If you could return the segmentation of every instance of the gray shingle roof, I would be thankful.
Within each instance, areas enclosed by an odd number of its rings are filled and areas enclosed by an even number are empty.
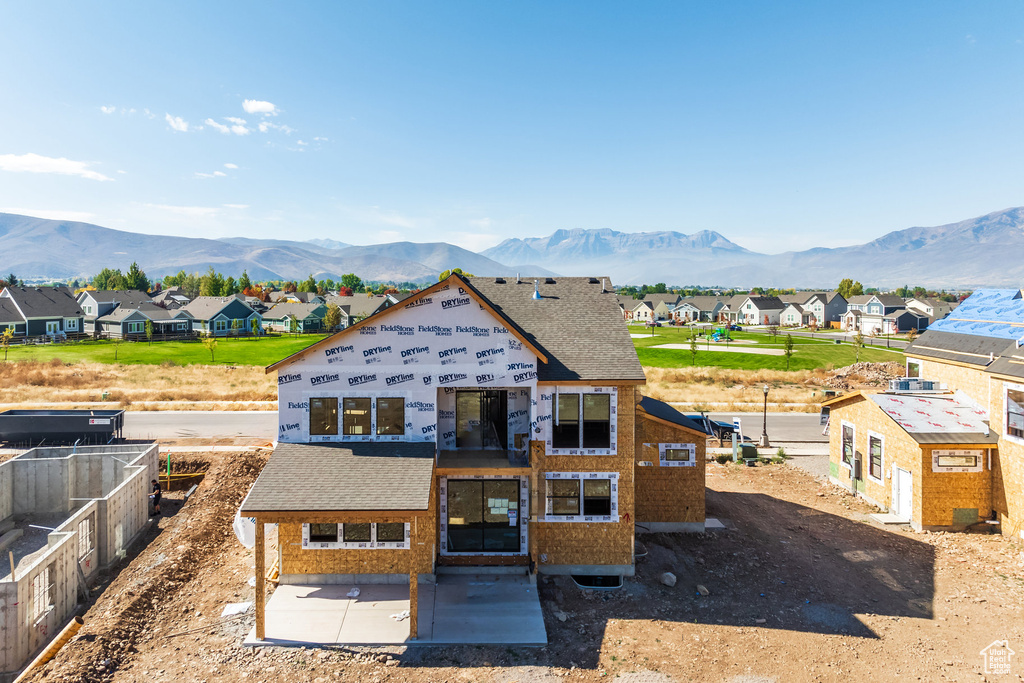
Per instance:
[[[185,310],[197,320],[209,320],[224,308],[231,303],[237,301],[242,304],[248,306],[244,301],[240,300],[233,296],[225,297],[220,297],[200,296],[195,299],[182,308]]]
[[[136,312],[140,312],[144,317],[154,321],[179,319],[186,320],[190,318],[188,312],[182,309],[169,310],[152,303],[144,303],[136,306],[124,305],[119,306],[109,313],[96,319],[101,322],[116,322],[121,321],[130,316]]]
[[[264,318],[275,320],[280,319],[282,320],[289,316],[294,315],[297,320],[303,320],[312,315],[315,317],[322,317],[326,312],[326,305],[317,303],[292,303],[284,302],[275,304],[266,311]]]
[[[307,511],[383,511],[428,509],[433,472],[435,443],[431,442],[394,442],[390,443],[368,442],[367,443],[303,444],[279,443],[244,502],[241,511],[244,515],[262,512]]]
[[[325,297],[326,303],[333,303],[345,309],[350,316],[355,317],[364,317],[373,314],[385,301],[385,297],[369,297],[364,294],[360,295],[347,296],[329,295]]]
[[[26,318],[65,317],[84,317],[84,312],[68,288],[64,286],[56,287],[7,287],[6,290],[22,312]]]
[[[117,303],[121,305],[134,305],[151,302],[152,298],[147,293],[135,290],[96,290],[81,292],[80,297],[87,295],[91,296],[94,301],[101,303]]]
[[[686,416],[668,404],[650,397],[644,396],[641,400],[639,405],[642,410],[649,415],[670,422],[699,433],[704,434],[702,427]]]
[[[606,291],[602,292],[601,278],[557,277],[550,283],[541,278],[538,287],[542,299],[533,299],[534,281],[525,278],[518,285],[513,277],[498,283],[495,278],[476,277],[468,280],[469,284],[507,318],[530,343],[538,347],[548,357],[548,363],[539,363],[538,376],[539,381],[615,380],[646,381],[627,327],[622,322],[620,309],[607,277]]]
[[[0,298],[0,323],[19,323],[24,322],[24,320],[12,301],[4,298]]]
[[[916,356],[956,361],[984,367],[990,364],[990,355],[997,357],[1007,349],[1008,341],[1005,339],[947,332],[936,330],[927,330],[910,345],[906,348],[906,354]],[[1013,347],[1014,342],[1008,342]]]

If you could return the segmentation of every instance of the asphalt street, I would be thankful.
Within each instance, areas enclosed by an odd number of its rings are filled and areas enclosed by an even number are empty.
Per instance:
[[[192,439],[253,438],[274,440],[277,432],[277,411],[127,411],[125,415],[124,437],[135,439]],[[784,442],[826,442],[817,414],[795,413],[768,413],[767,427],[770,440]],[[712,419],[732,422],[734,416],[740,417],[743,434],[757,440],[762,432],[762,416],[758,413],[708,413]]]

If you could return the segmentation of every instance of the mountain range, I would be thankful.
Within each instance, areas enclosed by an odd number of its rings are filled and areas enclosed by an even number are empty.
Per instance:
[[[0,273],[14,272],[23,279],[62,279],[89,277],[105,267],[125,268],[134,260],[154,279],[182,270],[201,273],[210,267],[235,277],[245,269],[252,279],[337,278],[353,271],[366,281],[433,282],[439,272],[454,267],[482,276],[522,274],[526,276],[577,275],[610,276],[617,285],[664,282],[671,286],[694,285],[720,286],[831,287],[847,276],[871,286],[894,287],[906,284],[938,288],[1019,287],[1024,281],[1024,207],[1017,207],[946,225],[901,229],[861,245],[838,248],[817,248],[771,255],[749,251],[711,229],[689,234],[670,231],[629,233],[606,229],[558,230],[544,238],[511,238],[478,254],[444,242],[423,243],[403,242],[356,246],[330,239],[304,241],[240,238],[206,239],[132,233],[80,222],[56,221],[0,212]]]

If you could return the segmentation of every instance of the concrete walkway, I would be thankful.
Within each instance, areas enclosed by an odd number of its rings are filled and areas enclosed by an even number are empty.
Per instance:
[[[439,575],[437,585],[421,583],[419,589],[418,640],[409,640],[409,617],[399,620],[392,617],[409,610],[408,585],[361,585],[359,597],[346,597],[354,585],[280,585],[266,604],[266,640],[256,641],[254,628],[242,644],[247,646],[386,645],[439,645],[472,644],[547,645],[547,638],[536,587],[525,577],[502,575]]]
[[[703,346],[698,343],[697,352],[718,352],[739,353],[769,355],[779,356],[784,355],[784,351],[780,349],[750,348],[738,348],[729,346],[725,347],[714,346],[710,349],[705,345]],[[667,344],[653,345],[647,348],[660,349],[685,350],[690,352],[691,348],[688,344],[666,343]]]

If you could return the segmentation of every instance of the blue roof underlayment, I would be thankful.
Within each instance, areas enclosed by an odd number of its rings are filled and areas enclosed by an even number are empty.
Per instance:
[[[1024,338],[1024,300],[1020,290],[984,289],[975,291],[945,318],[931,324],[928,329],[954,333],[1017,340]]]

